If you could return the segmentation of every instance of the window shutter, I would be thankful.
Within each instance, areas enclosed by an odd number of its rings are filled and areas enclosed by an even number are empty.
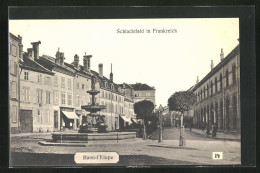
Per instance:
[[[29,90],[28,88],[28,100],[30,103],[31,99],[30,88]]]

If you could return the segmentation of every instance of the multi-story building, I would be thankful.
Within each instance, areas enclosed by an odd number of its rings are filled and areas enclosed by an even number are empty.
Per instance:
[[[191,90],[196,94],[198,102],[193,109],[194,113],[193,122],[195,127],[202,128],[211,127],[212,123],[217,123],[218,130],[223,130],[226,132],[240,132],[241,128],[240,103],[240,55],[239,44],[224,58],[223,48],[221,49],[220,58],[220,62],[215,68],[211,60],[211,71],[200,81],[197,80],[196,84]]]
[[[74,61],[69,66],[73,69],[75,70],[74,81],[74,99],[75,111],[79,118],[78,120],[77,118],[77,129],[82,123],[82,119],[83,115],[86,116],[89,112],[86,111],[82,109],[81,108],[82,105],[87,105],[91,103],[91,96],[86,92],[89,90],[91,90],[91,77],[92,75],[90,71],[90,63],[89,63],[85,61],[90,61],[90,59],[91,55],[85,55],[83,59],[83,62],[84,66],[81,66],[79,63],[79,56],[76,54],[74,57]]]
[[[91,104],[92,100],[87,91],[91,89],[91,79],[94,75],[96,80],[95,89],[101,92],[96,95],[95,100],[96,104],[105,105],[106,109],[97,113],[105,116],[105,122],[109,130],[114,130],[119,129],[119,117],[123,117],[131,125],[131,118],[135,118],[133,106],[134,103],[133,98],[134,92],[132,86],[128,85],[131,89],[130,91],[123,90],[121,86],[117,84],[113,81],[112,64],[111,65],[111,71],[109,79],[103,76],[103,64],[99,64],[99,74],[90,68],[91,63],[90,61],[91,55],[85,55],[83,59],[83,66],[79,65],[79,56],[75,54],[73,63],[69,64],[64,61],[65,57],[63,52],[57,51],[55,58],[51,56],[45,55],[39,56],[39,49],[40,41],[31,43],[33,48],[28,48],[24,54],[22,53],[23,47],[20,35],[18,38],[10,33],[10,46],[9,50],[10,68],[9,76],[10,82],[10,127],[12,131],[31,132],[43,132],[59,130],[67,128],[76,130],[82,123],[82,116],[90,114],[81,108],[81,106]],[[20,64],[21,70],[17,70]],[[92,118],[94,124],[95,122]]]
[[[107,109],[102,110],[100,114],[105,115],[106,125],[107,125],[109,130],[114,130],[119,129],[119,116],[121,116],[125,113],[124,106],[124,95],[121,88],[118,84],[114,83],[113,81],[112,64],[111,67],[110,79],[106,78],[103,74],[103,64],[99,64],[99,73],[92,71],[92,72],[97,78],[100,85],[99,104],[101,105],[105,105]]]
[[[36,62],[39,58],[39,50],[38,52],[40,42],[32,42],[33,48],[27,48],[28,52],[24,53],[22,61],[20,63],[21,72],[20,73],[20,117],[20,132],[44,132],[53,131],[53,122],[54,124],[53,113],[53,79],[54,73],[47,69],[43,67],[43,66]]]
[[[75,70],[71,68],[68,64],[64,62],[65,56],[64,58],[64,53],[58,50],[56,54],[56,58],[54,58],[50,56],[45,55],[41,56],[40,57],[37,61],[37,62],[55,74],[53,78],[53,107],[54,121],[53,126],[54,124],[54,129],[60,130],[61,129],[67,128],[72,129],[76,129],[79,117],[75,114],[74,99],[74,82]]]
[[[132,86],[126,83],[122,83],[124,84],[119,84],[119,85],[122,89],[123,94],[124,92],[124,104],[125,116],[121,117],[122,118],[120,122],[120,126],[123,127],[128,127],[126,126],[133,124],[131,123],[138,124],[137,119],[136,121],[136,116],[134,112],[134,91]]]
[[[134,94],[134,102],[136,102],[144,100],[148,100],[154,103],[154,105],[156,105],[155,100],[155,91],[156,91],[154,87],[150,87],[149,85],[140,83],[135,83],[137,84],[131,84],[132,88],[133,86]]]
[[[17,37],[11,33],[9,33],[9,112],[10,132],[13,133],[17,133],[19,130],[19,100],[20,96],[19,87],[20,80],[19,79],[19,61],[22,56],[23,47],[22,42],[22,37],[19,36]]]

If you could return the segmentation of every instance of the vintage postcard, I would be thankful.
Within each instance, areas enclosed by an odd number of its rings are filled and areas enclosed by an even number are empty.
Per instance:
[[[241,165],[240,57],[239,18],[163,18],[143,19],[57,19],[9,20],[9,90],[10,156],[10,167],[59,166],[79,167],[86,166],[125,166],[129,167],[142,166],[189,165]]]

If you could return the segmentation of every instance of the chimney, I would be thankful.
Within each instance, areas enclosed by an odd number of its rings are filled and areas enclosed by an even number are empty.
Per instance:
[[[59,49],[58,47],[58,52],[57,50],[55,57],[56,55],[55,63],[58,63],[59,65],[60,59],[60,54]]]
[[[20,39],[19,44],[19,57],[22,61],[23,59],[23,49],[22,38],[19,34],[18,36],[19,41]]]
[[[113,78],[112,67],[112,62],[111,64],[111,70],[110,77],[110,81],[113,82]]]
[[[103,78],[103,64],[101,62],[98,67],[99,67],[99,76]]]
[[[196,84],[200,83],[199,82],[199,76],[197,76]]]
[[[84,57],[83,60],[84,71],[90,71],[90,63],[91,65],[90,61],[90,57],[91,59],[92,55],[86,55],[86,51],[85,54],[83,57]]]
[[[76,54],[75,53],[74,60],[74,67],[77,69],[79,69],[79,56]]]
[[[39,44],[41,44],[41,41],[37,41],[39,42],[33,42],[31,43],[33,47],[34,54],[34,58],[39,59]]]
[[[33,48],[28,48],[27,50],[28,54],[28,58],[34,61],[34,53]]]
[[[64,53],[60,52],[60,64],[63,65],[64,65],[64,59],[65,61]]]
[[[221,48],[220,58],[221,62],[224,58],[224,55],[223,48]]]
[[[213,60],[211,60],[211,70],[213,70],[214,66]]]

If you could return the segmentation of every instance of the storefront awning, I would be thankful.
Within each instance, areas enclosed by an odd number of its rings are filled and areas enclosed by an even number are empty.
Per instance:
[[[137,124],[138,124],[138,123],[137,119],[132,118],[132,121]]]
[[[130,125],[132,123],[130,118],[129,118],[125,116],[120,115],[120,116],[124,121],[129,123]]]
[[[79,119],[79,117],[73,112],[62,111],[65,116],[69,119]]]

